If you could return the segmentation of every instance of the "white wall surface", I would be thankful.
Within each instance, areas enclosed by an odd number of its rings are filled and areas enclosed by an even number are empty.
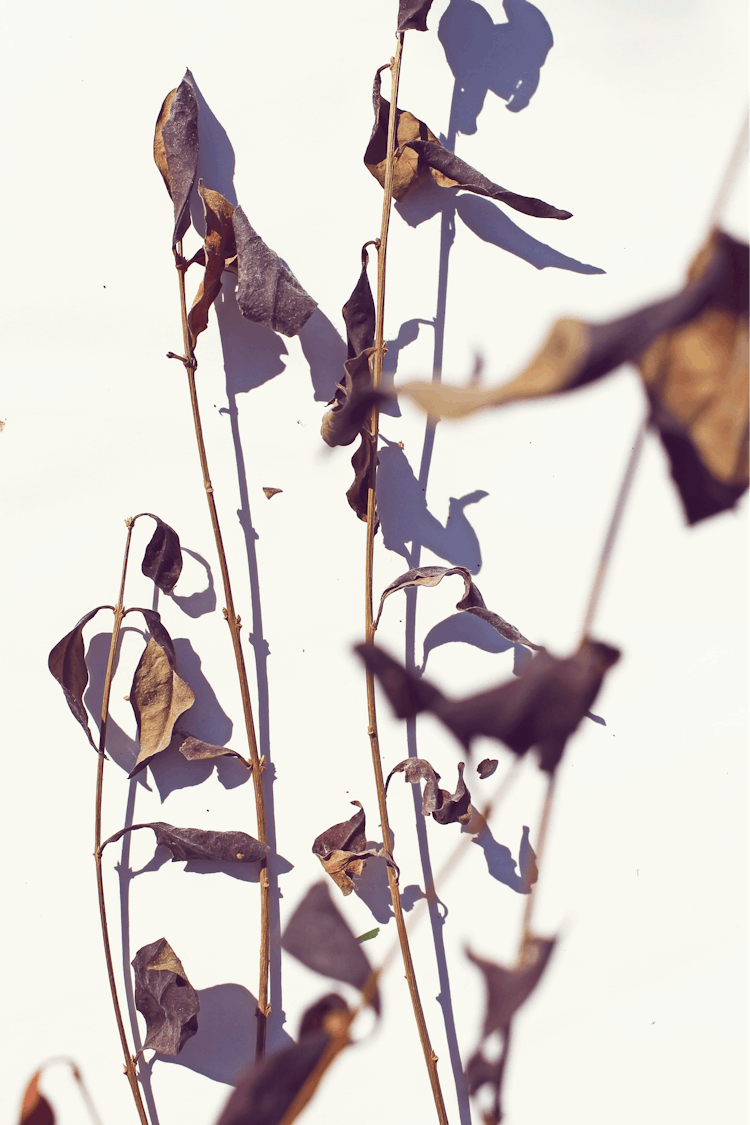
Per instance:
[[[378,837],[362,675],[349,647],[362,637],[364,530],[346,504],[350,450],[329,451],[318,436],[321,414],[341,368],[340,313],[359,272],[359,246],[379,233],[381,191],[361,163],[371,126],[371,76],[392,54],[396,4],[131,3],[116,7],[75,0],[6,12],[3,318],[4,1069],[0,1120],[12,1122],[29,1075],[49,1056],[71,1055],[81,1067],[105,1125],[137,1119],[124,1078],[102,956],[92,859],[95,758],[46,668],[47,653],[87,610],[116,598],[126,516],[152,511],[177,528],[189,556],[176,595],[159,598],[159,609],[197,694],[195,733],[244,749],[236,681],[182,368],[163,356],[182,347],[170,231],[171,205],[151,155],[154,120],[188,65],[215,119],[204,113],[200,175],[228,195],[233,188],[256,230],[289,264],[321,308],[300,342],[240,321],[229,285],[199,345],[198,392],[264,748],[271,760],[281,928],[320,870],[311,842],[322,829],[348,816],[354,798]],[[518,1020],[506,1086],[507,1125],[744,1122],[746,1069],[746,496],[736,510],[687,529],[659,444],[649,436],[597,620],[594,634],[624,650],[593,709],[606,724],[585,721],[559,769],[561,780],[538,890],[536,927],[561,936],[553,962]],[[539,9],[483,0],[497,25],[511,15],[533,51],[545,20],[554,38],[536,90],[520,112],[489,92],[473,133],[468,119],[455,151],[491,178],[515,191],[542,197],[575,216],[565,223],[535,219],[460,196],[449,255],[450,208],[411,226],[420,208],[404,206],[393,217],[385,331],[400,380],[432,375],[436,338],[444,342],[443,379],[465,382],[478,352],[487,384],[511,378],[562,314],[604,320],[678,289],[707,222],[745,113],[746,16],[739,0],[540,0]],[[423,504],[419,480],[425,421],[408,404],[382,421],[382,511],[375,561],[376,593],[412,564],[470,565],[488,606],[561,656],[575,646],[603,532],[644,402],[632,369],[568,397],[438,427]],[[144,944],[166,935],[204,1001],[201,1030],[178,1058],[147,1066],[154,1125],[212,1125],[254,1036],[258,893],[252,880],[152,862],[152,834],[142,832],[106,851],[104,868],[117,967]],[[483,998],[463,947],[499,961],[513,957],[524,902],[473,844],[440,893],[445,923],[414,931],[414,956],[452,1123],[470,1124],[466,1103],[457,1104],[452,1064],[476,1047]],[[129,617],[114,690],[111,760],[106,766],[105,835],[125,819],[255,831],[252,789],[233,765],[183,765],[175,751],[129,783],[136,727],[125,699],[143,640]],[[303,1116],[304,1125],[357,1117],[363,1124],[434,1119],[402,972],[384,981],[384,1019],[338,1062]],[[448,134],[453,77],[437,34],[445,0],[435,0],[431,31],[407,34],[399,104]],[[456,695],[511,677],[514,653],[428,639],[427,676]],[[272,1044],[296,1035],[302,1011],[330,986],[275,947]],[[524,824],[535,840],[543,780],[529,760],[490,825],[502,869],[503,847],[516,859]],[[380,872],[371,869],[362,895],[336,899],[356,934],[381,925],[365,950],[378,961],[394,941]],[[425,883],[411,795],[399,782],[389,800],[407,904]],[[414,651],[419,664],[429,632],[454,614],[458,580],[418,593]],[[416,745],[449,782],[459,749],[431,717],[419,720]],[[62,1125],[85,1119],[64,1068],[53,1068],[43,1080]],[[406,729],[380,704],[381,744],[386,769],[408,755]],[[138,523],[125,601],[151,606],[152,588],[137,566],[150,530]],[[397,594],[386,604],[380,642],[403,657],[406,598]],[[456,826],[424,825],[433,869],[439,870],[461,834]],[[96,666],[89,701],[95,712],[108,626],[102,615],[86,636]],[[722,216],[727,230],[745,238],[743,170]],[[451,498],[486,492],[446,526]],[[439,266],[447,283],[444,324],[435,327]],[[469,781],[479,802],[493,782]]]

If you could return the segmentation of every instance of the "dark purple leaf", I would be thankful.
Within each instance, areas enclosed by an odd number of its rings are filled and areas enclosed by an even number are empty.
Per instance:
[[[337,386],[334,396],[327,405],[331,408],[324,415],[321,427],[321,436],[330,447],[351,445],[359,435],[372,407],[374,399],[371,388],[372,380],[369,360],[375,349],[367,349],[355,357],[344,362],[344,378]]]
[[[440,795],[442,799],[440,807],[433,812],[433,817],[438,823],[443,824],[457,823],[466,824],[471,820],[473,813],[470,793],[463,780],[464,762],[458,762],[458,779],[455,792],[451,794],[445,790],[440,789]]]
[[[189,198],[196,176],[198,156],[198,105],[191,72],[187,70],[181,85],[168,94],[162,106],[157,120],[154,141],[154,159],[162,175],[174,207],[174,218],[173,247],[181,240],[190,226]]]
[[[156,586],[165,594],[171,594],[180,576],[183,564],[179,537],[175,530],[153,513],[140,513],[155,520],[156,528],[145,552],[141,568],[144,575],[153,580]]]
[[[157,846],[165,846],[172,854],[172,862],[201,860],[231,863],[251,863],[264,859],[269,851],[269,846],[240,831],[217,831],[175,827],[163,822],[153,822],[127,826],[104,841],[101,846],[102,851],[110,843],[115,842],[128,832],[148,827],[155,832]]]
[[[482,959],[467,950],[467,957],[483,972],[487,993],[486,1010],[481,1037],[486,1040],[494,1031],[505,1031],[513,1016],[533,991],[544,971],[555,944],[555,939],[526,938],[521,964],[509,969]]]
[[[385,785],[386,794],[391,779],[395,773],[404,773],[405,782],[418,785],[421,780],[425,780],[425,786],[422,797],[422,815],[427,817],[441,807],[442,799],[439,784],[440,776],[426,759],[410,758],[399,762],[389,773]]]
[[[302,287],[296,278],[274,251],[269,248],[251,226],[241,207],[237,207],[233,214],[233,226],[237,252],[238,282],[236,296],[241,313],[246,318],[290,337],[297,335],[318,305]]]
[[[152,1048],[163,1054],[178,1055],[187,1040],[196,1034],[198,1029],[197,1014],[200,1009],[199,997],[192,987],[179,960],[166,939],[162,938],[140,949],[132,961],[135,977],[135,1006],[146,1020],[147,1035],[142,1048]]]
[[[75,627],[53,648],[49,655],[48,666],[51,673],[61,686],[71,712],[83,728],[92,747],[97,750],[90,731],[87,712],[83,702],[83,695],[88,683],[88,669],[86,665],[83,638],[83,627],[103,608],[112,609],[112,606],[99,606],[82,617]]]
[[[426,21],[433,0],[400,0],[399,4],[398,21],[397,31],[402,32],[409,30],[428,31]]]
[[[195,698],[191,687],[177,675],[174,645],[157,612],[138,608],[147,623],[151,636],[135,672],[129,698],[136,718],[140,746],[135,768],[129,776],[133,777],[144,768],[149,759],[166,748],[171,740],[174,726],[179,717],[193,705]]]
[[[281,940],[282,948],[296,957],[310,969],[363,990],[370,977],[370,965],[360,945],[332,900],[326,883],[317,883],[311,888],[297,907],[288,923]],[[372,1004],[376,1011],[381,1011],[378,990],[373,993]]]
[[[374,346],[376,321],[375,307],[367,272],[368,260],[367,247],[372,244],[368,242],[362,248],[361,254],[362,264],[360,276],[351,295],[342,310],[346,328],[347,340],[347,359],[352,359]]]
[[[19,1125],[55,1125],[55,1116],[50,1104],[39,1090],[39,1082],[41,1075],[41,1070],[37,1070],[29,1081],[23,1096]]]
[[[384,849],[366,848],[365,813],[360,801],[350,802],[359,807],[359,812],[347,821],[336,824],[319,835],[315,840],[312,847],[313,854],[317,855],[324,868],[345,896],[351,893],[355,888],[353,877],[362,874],[368,858],[382,859],[398,873],[398,869],[390,856]]]
[[[498,764],[498,759],[484,759],[477,767],[477,772],[480,779],[485,779],[490,776],[496,771]]]
[[[346,496],[351,507],[362,521],[367,521],[370,480],[374,480],[374,472],[378,462],[375,439],[363,428],[361,435],[361,443],[350,460],[355,473],[354,481],[347,491]],[[377,532],[379,525],[379,521],[376,513],[374,527]]]

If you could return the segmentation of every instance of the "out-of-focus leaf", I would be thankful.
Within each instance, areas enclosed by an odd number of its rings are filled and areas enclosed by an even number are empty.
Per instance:
[[[536,746],[540,759],[540,767],[550,774],[559,762],[568,738],[578,726],[595,699],[607,670],[619,659],[619,651],[607,644],[586,639],[574,656],[560,660],[545,652],[539,654],[520,678],[484,692],[457,700],[448,699],[435,686],[411,673],[381,649],[373,645],[357,645],[355,650],[380,682],[397,716],[406,719],[424,710],[434,713],[469,751],[474,737],[484,736],[498,739],[519,756]]]
[[[173,237],[173,247],[182,239],[190,225],[189,199],[196,175],[198,156],[198,105],[191,72],[187,70],[180,86],[170,92],[162,105],[156,125],[154,143],[154,158],[173,202],[175,223]]]
[[[278,488],[270,487],[263,487],[263,492],[267,499],[270,499],[277,494],[280,494],[283,490]]]
[[[146,548],[141,568],[144,575],[152,580],[163,593],[171,594],[181,574],[183,563],[179,537],[177,532],[153,513],[140,513],[155,520],[156,527],[152,537]]]
[[[193,705],[195,698],[192,688],[177,674],[174,648],[171,638],[161,622],[160,615],[154,611],[139,608],[152,634],[136,669],[129,697],[137,721],[140,746],[135,768],[129,776],[133,777],[144,768],[148,760],[169,745],[177,718]]]
[[[247,765],[247,760],[238,752],[225,747],[209,744],[190,735],[185,735],[178,748],[179,752],[189,761],[198,760],[205,760],[227,756],[234,756]]]
[[[55,1116],[50,1104],[39,1090],[39,1082],[42,1072],[38,1070],[31,1078],[24,1093],[21,1109],[19,1125],[55,1125]]]
[[[428,31],[426,21],[433,0],[400,0],[399,4],[398,21],[397,31],[402,32],[407,30]]]
[[[241,313],[246,318],[290,337],[297,335],[318,305],[302,287],[296,278],[275,252],[268,247],[252,227],[241,207],[236,207],[232,219],[237,253],[238,281],[236,296]]]
[[[518,629],[487,608],[480,592],[476,586],[468,569],[461,567],[448,568],[436,566],[429,566],[413,569],[396,578],[383,592],[375,625],[376,629],[383,610],[384,600],[392,593],[414,586],[437,586],[445,576],[460,574],[464,581],[464,595],[456,604],[456,608],[478,617],[487,622],[506,639],[515,644],[521,644],[538,651],[544,651],[543,646],[536,645],[523,636]]]
[[[330,447],[350,445],[358,436],[373,404],[370,358],[374,353],[374,349],[370,348],[344,363],[344,376],[342,382],[337,385],[335,394],[328,404],[330,408],[325,414],[321,426],[321,436]]]
[[[110,843],[115,842],[128,832],[148,827],[155,832],[157,846],[165,846],[172,854],[172,862],[201,860],[234,863],[249,863],[263,860],[269,851],[269,846],[240,831],[217,831],[175,827],[162,821],[127,826],[104,841],[101,846],[102,851]]]
[[[555,945],[555,939],[544,939],[536,937],[530,937],[525,940],[521,963],[510,969],[482,959],[467,950],[467,958],[483,972],[487,993],[487,1003],[481,1038],[486,1039],[495,1031],[506,1029],[515,1013],[527,999],[538,983],[545,969]]]
[[[272,1053],[246,1070],[228,1100],[216,1125],[278,1125],[302,1088],[330,1042],[333,1034],[340,1034],[342,1048],[350,1041],[339,1031],[349,1013],[343,998],[331,992],[304,1013],[300,1029],[299,1042]],[[309,1097],[314,1093],[317,1083],[309,1088]]]
[[[363,989],[370,976],[370,965],[356,938],[333,902],[327,884],[318,883],[311,887],[292,915],[282,937],[282,948],[293,955],[309,968],[322,974]],[[375,991],[372,1003],[378,1014],[380,1010],[379,993]]]
[[[411,758],[398,763],[389,774],[385,785],[386,793],[391,777],[396,773],[404,772],[406,783],[417,784],[423,779],[425,783],[422,800],[422,816],[431,816],[440,824],[459,822],[465,824],[471,819],[473,813],[470,794],[463,780],[464,763],[458,763],[458,782],[456,791],[452,794],[445,790],[439,788],[440,776],[426,759]]]
[[[84,626],[103,608],[113,609],[111,606],[98,606],[83,617],[70,632],[63,637],[49,654],[48,666],[51,673],[61,686],[71,712],[83,728],[92,747],[97,748],[92,737],[88,721],[88,714],[83,703],[83,695],[89,680],[82,635]]]
[[[477,765],[477,772],[480,779],[485,779],[490,776],[496,771],[498,764],[498,759],[485,759]]]
[[[368,858],[376,858],[383,859],[398,872],[398,869],[390,856],[384,849],[370,849],[366,848],[365,813],[360,801],[352,801],[360,810],[347,821],[338,823],[320,834],[315,840],[312,847],[313,854],[317,855],[324,868],[346,897],[356,888],[352,878],[362,874]]]
[[[343,307],[342,314],[345,322],[347,338],[347,359],[351,359],[374,346],[376,322],[375,307],[367,271],[369,242],[362,247],[361,254],[362,265],[360,276],[350,297]]]
[[[163,938],[139,949],[132,962],[135,978],[135,1006],[146,1020],[147,1034],[143,1046],[168,1055],[178,1055],[186,1041],[198,1032],[197,1014],[200,1009],[199,997],[192,987],[180,961],[167,941]]]
[[[369,480],[370,482],[373,460],[377,466],[378,461],[375,441],[369,433],[363,430],[360,445],[351,458],[351,463],[355,473],[354,481],[347,491],[346,496],[351,507],[361,520],[366,521],[368,512]],[[378,528],[379,521],[376,513],[375,520],[375,532]]]
[[[194,347],[198,336],[207,328],[209,310],[221,290],[222,276],[226,261],[236,255],[235,239],[232,219],[234,212],[233,206],[218,192],[204,188],[202,179],[198,189],[203,205],[206,232],[204,242],[204,252],[205,272],[198,291],[188,316],[188,324],[191,335],[191,341]]]

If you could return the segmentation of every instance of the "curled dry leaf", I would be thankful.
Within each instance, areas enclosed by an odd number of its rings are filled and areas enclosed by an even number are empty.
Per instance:
[[[330,447],[351,445],[360,433],[367,417],[371,410],[376,397],[372,391],[372,380],[370,366],[370,358],[374,353],[374,348],[368,348],[357,356],[344,362],[344,378],[337,386],[334,397],[329,404],[330,408],[324,416],[321,426],[321,436]]]
[[[268,247],[252,227],[241,207],[236,207],[232,217],[237,257],[238,281],[236,296],[241,313],[246,318],[290,337],[297,335],[318,305],[302,287],[296,278],[275,252]]]
[[[345,323],[347,339],[347,359],[351,359],[374,346],[376,323],[376,312],[367,270],[369,259],[367,247],[373,243],[369,242],[363,245],[361,252],[361,270],[359,278],[350,297],[343,307],[342,312]]]
[[[21,1109],[19,1125],[55,1125],[55,1116],[51,1105],[39,1090],[39,1082],[41,1075],[41,1070],[37,1070],[31,1078],[24,1092]]]
[[[197,1015],[200,1009],[198,995],[192,987],[180,961],[167,941],[163,938],[141,948],[132,961],[135,977],[135,1006],[146,1020],[147,1034],[143,1046],[168,1055],[178,1055],[186,1041],[198,1032]]]
[[[637,364],[652,406],[652,419],[666,450],[689,524],[734,506],[748,486],[748,384],[747,373],[748,289],[748,247],[720,231],[715,230],[690,267],[687,285],[674,296],[607,323],[595,325],[569,318],[557,321],[539,353],[519,376],[500,387],[454,387],[424,383],[409,383],[398,389],[435,419],[464,417],[478,410],[569,391],[588,384],[629,361]]]
[[[279,488],[269,487],[263,487],[263,492],[267,499],[270,499],[274,496],[281,493],[283,490]]]
[[[487,608],[480,592],[474,583],[469,571],[463,567],[448,568],[436,566],[429,566],[413,569],[395,579],[382,594],[378,613],[374,628],[378,625],[385,600],[392,593],[414,586],[437,586],[445,576],[460,574],[464,581],[464,595],[456,604],[456,608],[474,615],[487,622],[506,639],[515,644],[521,644],[537,651],[544,651],[543,646],[536,645],[523,636],[517,628]]]
[[[196,175],[198,156],[198,105],[191,72],[187,70],[180,86],[170,92],[162,105],[156,125],[154,143],[154,158],[173,202],[175,222],[173,236],[173,247],[182,239],[190,225],[189,199]]]
[[[247,765],[247,760],[238,752],[225,747],[207,743],[191,735],[183,735],[182,740],[178,747],[179,752],[189,761],[214,759],[218,757],[231,756],[235,757]],[[179,731],[175,733],[184,734]]]
[[[128,832],[148,827],[155,832],[157,846],[165,846],[172,854],[172,862],[201,860],[234,863],[251,863],[264,859],[269,851],[269,846],[240,831],[209,831],[191,828],[179,828],[163,822],[152,822],[127,826],[104,841],[101,846],[101,852],[110,843],[115,842]]]
[[[477,765],[477,773],[481,780],[493,775],[497,768],[499,760],[486,758]]]
[[[338,823],[320,834],[315,840],[312,847],[313,853],[318,856],[324,868],[346,897],[356,888],[352,878],[362,874],[368,858],[381,858],[398,873],[398,869],[391,857],[384,849],[367,849],[366,844],[365,817],[364,809],[359,801],[352,801],[360,810],[347,821]]]
[[[135,767],[129,776],[133,777],[144,768],[148,760],[169,746],[176,720],[193,705],[195,698],[192,688],[177,674],[174,645],[157,612],[139,608],[152,634],[136,669],[129,697],[137,722],[140,747]]]
[[[143,515],[152,518],[157,525],[144,554],[141,570],[146,577],[151,579],[164,594],[171,594],[181,574],[183,563],[179,537],[176,531],[153,513],[141,513],[136,519]]]
[[[463,776],[465,766],[464,762],[458,762],[458,779],[455,792],[451,794],[446,790],[441,789],[440,794],[442,801],[440,807],[433,812],[433,817],[438,823],[443,824],[457,823],[466,824],[472,819],[473,813],[471,802],[471,795],[465,784]]]
[[[340,1038],[341,1049],[349,1043],[345,1031],[348,1008],[343,998],[333,992],[323,997],[303,1014],[298,1042],[270,1054],[244,1072],[227,1102],[216,1125],[279,1125],[294,1100],[304,1085],[334,1035]],[[317,1086],[317,1082],[309,1087],[308,1098],[312,1096]]]
[[[293,955],[310,969],[363,990],[367,984],[369,992],[371,971],[366,955],[331,898],[326,883],[317,883],[310,889],[297,907],[288,923],[281,940],[282,948]],[[370,1001],[378,1014],[380,1010],[379,994],[375,988]]]
[[[464,763],[458,763],[458,782],[456,791],[452,794],[438,787],[440,776],[426,759],[410,758],[399,763],[389,774],[385,784],[386,792],[391,778],[396,772],[403,772],[407,783],[417,784],[422,780],[426,781],[422,801],[422,816],[432,815],[440,825],[458,822],[465,824],[469,822],[473,814],[470,794],[463,780]]]
[[[346,496],[350,506],[361,520],[366,521],[368,514],[369,482],[373,477],[373,462],[376,467],[378,463],[375,438],[363,428],[361,435],[360,445],[351,458],[351,464],[355,474],[353,483],[347,491]],[[376,513],[374,528],[377,532],[379,525],[379,520]]]
[[[228,261],[235,257],[236,253],[233,219],[234,208],[220,193],[205,188],[201,179],[198,190],[202,201],[205,221],[204,256],[205,272],[188,316],[188,325],[191,336],[191,342],[194,347],[197,338],[207,327],[209,310],[221,290],[223,272]]]
[[[61,686],[71,712],[83,728],[92,747],[97,748],[92,737],[88,721],[88,714],[83,703],[83,695],[88,683],[88,669],[86,664],[83,637],[83,628],[102,608],[112,609],[112,606],[98,606],[83,617],[70,632],[63,637],[49,654],[48,665],[50,672]]]
[[[535,217],[565,219],[571,217],[571,213],[558,209],[534,197],[527,197],[510,191],[493,182],[445,148],[426,124],[407,111],[396,109],[396,149],[394,159],[393,197],[399,202],[431,177],[440,187],[460,189],[497,200],[521,212]],[[388,101],[382,97],[380,72],[384,67],[376,73],[373,87],[374,125],[364,158],[365,166],[384,188],[387,160],[387,141],[390,106]]]
[[[436,715],[469,751],[474,737],[484,736],[498,739],[519,756],[535,746],[538,750],[541,769],[551,774],[560,761],[567,739],[575,730],[595,699],[607,670],[619,659],[619,649],[587,638],[574,655],[565,659],[558,659],[545,652],[539,653],[521,678],[459,700],[448,699],[435,686],[413,674],[382,650],[373,645],[357,645],[355,650],[380,682],[398,718],[408,718],[422,711],[429,711]]]
[[[427,31],[426,19],[432,4],[433,0],[400,0],[399,7],[397,31],[402,32],[408,30]]]

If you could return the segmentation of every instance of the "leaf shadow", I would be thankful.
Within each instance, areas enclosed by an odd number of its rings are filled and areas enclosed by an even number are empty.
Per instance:
[[[173,592],[170,596],[174,603],[188,616],[195,619],[212,612],[216,609],[217,599],[212,571],[207,561],[200,554],[182,546],[182,553],[190,556],[198,562],[205,570],[208,584],[205,589],[186,596],[179,595]]]
[[[259,880],[259,865],[255,863],[236,863],[217,861],[192,860],[185,862],[184,870],[186,873],[203,875],[222,874],[227,875],[239,881],[258,884]],[[172,860],[171,853],[167,847],[158,845],[152,858],[143,868],[129,872],[132,878],[155,872]],[[274,856],[277,874],[287,874],[295,867],[281,855]]]
[[[86,665],[89,671],[89,683],[84,695],[84,702],[92,717],[93,722],[97,730],[101,730],[101,708],[106,670],[111,639],[111,632],[94,635],[91,639],[86,654]],[[129,736],[110,715],[107,724],[106,755],[128,775],[135,766],[138,753],[138,745],[135,739]],[[117,661],[125,634],[129,632],[137,634],[145,640],[145,632],[133,626],[122,626],[118,640]],[[151,791],[146,774],[144,770],[136,779],[146,790]]]
[[[471,614],[459,612],[443,620],[428,631],[423,642],[423,662],[418,672],[425,673],[429,654],[435,649],[448,643],[465,643],[489,653],[499,654],[513,650],[514,656],[513,674],[520,675],[524,667],[532,658],[532,652],[523,645],[514,644],[501,636],[491,625]]]
[[[528,826],[523,826],[518,861],[514,860],[510,848],[495,841],[487,821],[477,812],[470,824],[462,827],[462,832],[471,832],[473,836],[472,843],[478,846],[483,851],[489,875],[494,879],[519,894],[529,894],[536,871],[536,856],[530,843]]]

